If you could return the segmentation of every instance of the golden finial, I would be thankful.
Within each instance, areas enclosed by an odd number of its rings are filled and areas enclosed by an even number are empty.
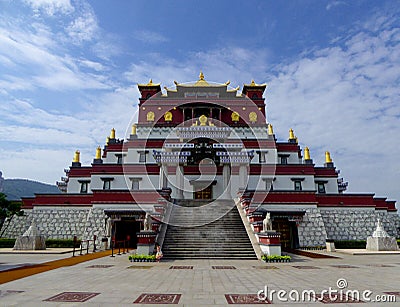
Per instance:
[[[78,163],[80,162],[80,151],[78,150],[76,150],[74,156],[73,161],[71,162]]]
[[[131,133],[132,135],[136,135],[136,132],[137,128],[136,124],[133,124],[132,127]]]
[[[304,152],[304,158],[305,160],[309,160],[311,159],[310,156],[309,148],[307,147],[305,147]]]
[[[99,145],[96,150],[95,160],[96,159],[101,159],[101,148]]]
[[[294,132],[292,128],[289,130],[289,140],[295,140],[296,138],[294,134]]]
[[[148,85],[153,85],[153,83],[152,79],[150,79]]]
[[[204,75],[202,71],[200,71],[199,78],[199,80],[204,80]]]
[[[112,127],[110,135],[110,139],[115,139],[115,129],[113,128]]]
[[[268,135],[273,135],[274,133],[273,129],[273,125],[272,124],[268,124]]]
[[[328,151],[326,151],[325,154],[325,162],[328,163],[332,163],[332,160],[330,156],[330,152]]]
[[[106,145],[108,145],[110,140],[110,137],[107,137],[106,140]]]
[[[252,80],[250,85],[252,86],[256,86],[254,79]]]

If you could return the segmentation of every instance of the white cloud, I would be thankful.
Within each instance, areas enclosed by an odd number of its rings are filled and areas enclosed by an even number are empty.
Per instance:
[[[333,8],[344,5],[347,5],[347,3],[343,1],[332,1],[328,3],[326,7],[326,11],[327,9],[328,11]]]
[[[99,30],[97,19],[93,12],[89,8],[83,15],[78,17],[70,23],[70,24],[66,29],[67,34],[71,37],[73,42],[77,44],[87,41],[91,41],[97,34]]]
[[[135,31],[134,36],[134,38],[143,42],[148,43],[158,43],[167,42],[168,40],[168,38],[159,33],[153,31],[145,30],[138,30],[140,31]]]
[[[400,95],[400,71],[399,40],[392,39],[399,29],[393,28],[387,31],[373,33],[368,30],[356,33],[347,39],[326,49],[315,52],[286,65],[276,68],[276,73],[269,82],[268,99],[268,118],[275,125],[278,136],[282,139],[287,139],[287,131],[291,126],[298,135],[301,145],[310,147],[312,156],[317,164],[322,165],[324,161],[324,151],[329,149],[336,164],[342,171],[342,175],[350,181],[349,190],[356,192],[375,192],[379,195],[387,195],[391,198],[400,199],[397,182],[400,178],[400,169],[398,165],[398,154],[400,147],[396,141],[400,126],[400,106],[398,102]]]
[[[74,8],[71,4],[70,0],[24,0],[25,3],[32,7],[33,10],[35,14],[39,14],[42,12],[46,14],[47,15],[52,16],[58,13],[63,14],[69,14],[73,12],[74,12]]]

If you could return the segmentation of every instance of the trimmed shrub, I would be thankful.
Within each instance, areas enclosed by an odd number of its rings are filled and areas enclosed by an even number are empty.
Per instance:
[[[342,249],[365,249],[366,247],[366,240],[348,240],[336,241],[335,239],[335,248]]]
[[[13,248],[15,244],[16,239],[6,238],[0,238],[0,248]]]
[[[46,247],[49,248],[73,248],[74,246],[74,241],[71,239],[47,239],[46,242]],[[76,248],[80,247],[81,242],[79,239],[76,243]]]

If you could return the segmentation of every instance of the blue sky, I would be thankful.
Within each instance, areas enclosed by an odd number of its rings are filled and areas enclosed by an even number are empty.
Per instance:
[[[196,80],[201,69],[209,81],[223,82],[230,80],[233,87],[254,81],[268,84],[266,95],[268,121],[273,124],[278,139],[287,140],[289,127],[294,129],[301,146],[309,146],[314,163],[323,165],[325,150],[330,150],[334,162],[349,185],[349,192],[373,192],[378,195],[400,200],[400,172],[398,135],[400,131],[400,22],[398,1],[179,1],[168,2],[142,1],[0,0],[0,169],[6,178],[26,178],[53,183],[63,175],[63,169],[69,165],[76,149],[81,149],[82,163],[91,164],[97,146],[103,144],[111,128],[116,127],[118,137],[123,137],[128,124],[136,109],[138,94],[136,84],[146,82],[151,79],[170,87],[174,80],[181,82]]]

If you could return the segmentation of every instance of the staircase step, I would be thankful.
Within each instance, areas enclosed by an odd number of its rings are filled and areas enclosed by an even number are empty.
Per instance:
[[[179,200],[176,207],[172,210],[170,222],[168,226],[163,244],[164,259],[257,259],[238,211],[233,201],[215,201],[210,204],[206,201],[196,200]]]

